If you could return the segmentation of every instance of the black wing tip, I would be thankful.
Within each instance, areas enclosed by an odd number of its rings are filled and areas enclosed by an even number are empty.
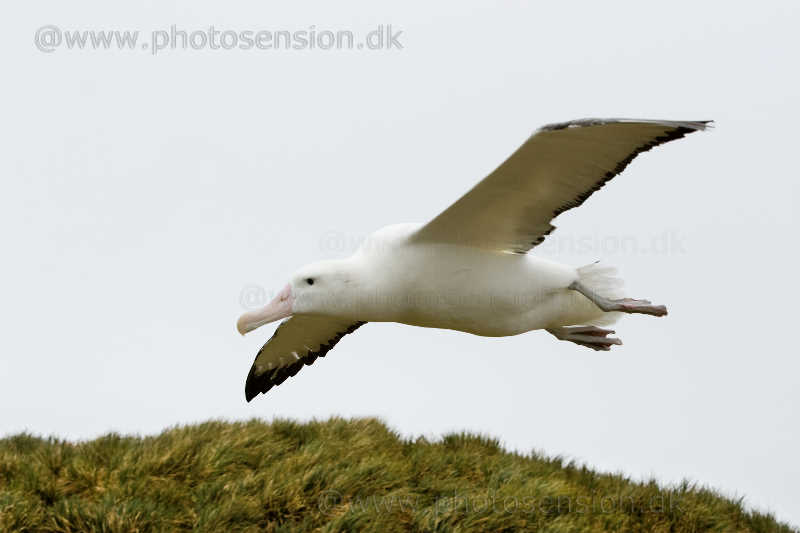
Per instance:
[[[570,121],[548,124],[543,126],[536,131],[540,132],[555,131],[564,129],[603,125],[617,123],[635,123],[659,125],[681,129],[688,133],[695,131],[702,131],[714,127],[714,120],[686,121],[680,121],[645,119],[613,118],[584,118]]]
[[[318,355],[325,355],[314,352],[289,365],[270,371],[265,372],[261,374],[257,374],[255,364],[252,366],[247,378],[245,386],[245,396],[248,403],[259,394],[268,392],[272,388],[281,384],[289,378],[297,374],[304,365],[312,363]],[[320,351],[328,351],[334,345],[325,345]]]
[[[251,368],[247,377],[245,387],[245,398],[248,403],[256,397],[260,393],[268,391],[271,387],[267,374],[256,375],[255,363]]]

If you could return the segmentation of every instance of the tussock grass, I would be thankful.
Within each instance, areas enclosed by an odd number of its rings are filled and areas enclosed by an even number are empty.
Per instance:
[[[322,422],[299,423],[286,420],[232,423],[216,421],[169,429],[154,437],[131,437],[112,434],[87,442],[73,443],[21,434],[0,440],[0,531],[116,532],[193,531],[491,531],[535,530],[552,532],[623,531],[684,532],[793,532],[769,516],[745,510],[741,501],[730,500],[704,488],[685,483],[675,487],[660,487],[654,482],[637,483],[619,475],[602,474],[558,458],[508,453],[493,438],[453,433],[436,442],[403,440],[377,419],[332,419]]]

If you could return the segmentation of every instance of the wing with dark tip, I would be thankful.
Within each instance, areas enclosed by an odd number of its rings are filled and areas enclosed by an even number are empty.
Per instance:
[[[245,388],[246,400],[250,401],[260,393],[265,393],[273,387],[281,384],[288,378],[297,374],[304,365],[310,365],[319,357],[324,357],[337,343],[345,335],[354,331],[366,322],[349,322],[323,317],[299,315],[284,320],[278,327],[273,335],[258,353],[247,377]]]
[[[538,130],[514,153],[493,172],[457,201],[412,236],[413,241],[457,244],[516,253],[525,253],[538,244],[555,228],[550,221],[562,212],[581,205],[590,195],[623,170],[637,155],[658,145],[707,128],[711,121],[670,121],[627,119],[584,119],[545,126]]]

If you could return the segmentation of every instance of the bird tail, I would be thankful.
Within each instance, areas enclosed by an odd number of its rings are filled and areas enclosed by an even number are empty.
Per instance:
[[[601,265],[599,261],[579,268],[577,270],[580,282],[585,286],[594,292],[604,297],[614,299],[618,299],[623,297],[622,287],[624,286],[623,280],[617,276],[618,273],[616,268],[605,265]],[[622,315],[622,313],[614,312],[603,313],[599,318],[591,321],[591,325],[600,326],[610,325],[617,321]]]

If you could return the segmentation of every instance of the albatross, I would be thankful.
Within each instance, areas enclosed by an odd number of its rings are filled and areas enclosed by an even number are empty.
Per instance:
[[[455,330],[490,337],[511,336],[534,330],[545,330],[556,338],[595,350],[607,350],[622,343],[607,326],[623,314],[667,315],[667,307],[646,300],[624,297],[614,270],[596,263],[578,268],[546,260],[527,253],[555,229],[552,220],[564,211],[577,207],[621,171],[639,154],[661,144],[710,127],[712,121],[672,121],[628,119],[583,119],[544,126],[533,133],[510,157],[463,196],[426,224],[398,224],[385,227],[370,235],[350,258],[317,262],[299,269],[266,307],[241,315],[236,328],[243,335],[273,321],[284,319],[258,353],[246,379],[245,396],[248,402],[283,382],[330,351],[344,337],[368,322],[395,322],[415,326]]]

